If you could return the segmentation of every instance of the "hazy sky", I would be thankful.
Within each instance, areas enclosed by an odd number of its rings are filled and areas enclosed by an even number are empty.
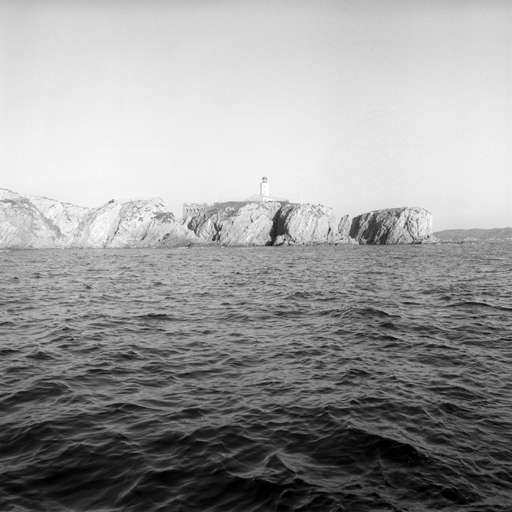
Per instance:
[[[511,0],[264,0],[246,1],[0,0],[0,186],[25,195],[41,195],[85,206],[99,206],[110,200],[160,196],[174,213],[181,217],[182,203],[242,199],[259,192],[260,178],[267,175],[272,194],[298,201],[306,202],[334,207],[336,214],[358,214],[387,207],[422,206],[434,214],[434,229],[512,226],[512,195]]]

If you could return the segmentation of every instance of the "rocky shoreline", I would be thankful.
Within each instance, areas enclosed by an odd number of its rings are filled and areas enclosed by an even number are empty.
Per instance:
[[[122,202],[112,200],[99,208],[87,208],[36,196],[25,197],[5,189],[0,189],[0,249],[72,248],[122,248],[169,247],[216,244],[230,246],[266,246],[329,244],[413,244],[438,242],[432,232],[432,216],[426,209],[407,207],[374,211],[354,217],[344,216],[338,222],[332,209],[327,206],[278,202],[238,202],[216,203],[197,213],[183,219],[178,219],[166,209],[160,198]]]

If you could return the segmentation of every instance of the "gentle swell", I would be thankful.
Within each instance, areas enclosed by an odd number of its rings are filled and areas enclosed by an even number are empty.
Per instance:
[[[512,409],[510,291],[512,287],[512,261],[507,246],[413,246],[412,247],[316,247],[106,251],[13,251],[0,254],[3,283],[0,295],[0,510],[5,511],[275,511],[509,511],[512,503]]]

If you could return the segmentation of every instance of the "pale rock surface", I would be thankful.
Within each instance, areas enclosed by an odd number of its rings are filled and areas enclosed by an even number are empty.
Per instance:
[[[355,243],[368,244],[428,243],[437,241],[432,232],[432,214],[421,208],[397,208],[370,212],[353,218],[345,215],[337,224],[331,208],[319,205],[272,202],[235,202],[214,204],[205,211],[187,219],[184,224],[177,222],[173,214],[167,211],[161,199],[120,202],[112,201],[99,208],[85,208],[41,197],[26,198],[6,189],[0,189],[0,248],[51,248],[64,247],[87,248],[166,247],[216,242],[225,245],[274,245]]]
[[[78,247],[113,248],[138,247],[149,247],[158,246],[165,235],[176,231],[176,227],[186,236],[186,231],[174,220],[174,216],[166,210],[162,200],[157,198],[148,200],[132,201],[121,203],[113,201],[100,208],[94,209],[86,216],[73,239],[72,245]],[[191,242],[197,241],[196,237],[191,237]]]
[[[189,230],[176,221],[173,214],[166,209],[162,199],[157,198],[144,201],[134,201],[123,203],[119,212],[119,220],[115,231],[107,247],[153,247],[162,245],[164,241],[166,246],[199,243],[198,238]]]
[[[123,202],[112,201],[101,207],[93,210],[86,216],[73,239],[72,245],[76,247],[111,248],[133,248],[184,245],[200,243],[199,239],[191,232],[175,220],[174,215],[166,210],[163,201],[159,198],[154,199]]]
[[[432,243],[436,241],[432,231],[432,214],[423,208],[411,207],[400,208],[387,209],[369,212],[356,217],[352,221],[350,232],[350,236],[355,239],[361,244],[405,244]]]
[[[65,244],[59,229],[50,220],[45,218],[39,210],[27,199],[14,192],[4,189],[0,189],[0,248],[43,248],[60,247]]]
[[[113,202],[93,210],[90,213],[85,219],[73,239],[72,246],[79,247],[106,248],[112,240],[117,230],[119,224],[121,220],[120,215],[122,204]]]
[[[273,225],[273,219],[281,204],[274,202],[249,203],[243,202],[230,202],[212,205],[204,212],[186,220],[189,229],[193,230],[198,237],[209,242],[217,242],[223,245],[268,245],[272,242],[271,233]]]
[[[90,208],[82,207],[67,203],[63,203],[56,200],[37,196],[29,196],[28,199],[41,213],[44,217],[55,225],[60,232],[62,238],[65,240],[64,245],[70,245],[72,241],[73,236],[85,218],[93,210]]]
[[[187,227],[203,240],[228,245],[286,245],[332,243],[353,243],[347,235],[342,236],[338,232],[334,214],[331,208],[319,205],[300,204],[272,202],[230,202],[212,205],[205,211],[185,220]]]
[[[253,203],[247,205],[239,210],[238,214],[231,217],[225,221],[223,228],[224,233],[222,242],[227,245],[265,245],[271,242],[270,234],[273,224],[273,218],[278,207],[278,203]]]
[[[352,218],[348,215],[343,215],[345,216],[342,216],[338,224],[338,232],[341,236],[345,237],[349,237],[350,235],[350,230],[352,222]]]
[[[58,247],[93,248],[159,247],[164,246],[189,245],[201,242],[196,235],[175,220],[173,214],[167,211],[161,199],[121,202],[112,201],[99,208],[84,208],[50,199],[38,197],[25,198],[8,190],[0,189],[0,248],[54,248]]]
[[[331,208],[320,205],[301,204],[303,205],[289,203],[282,206],[278,212],[273,235],[274,241],[273,245],[284,245],[325,243],[334,242],[340,242],[341,238],[337,237],[337,233],[335,217]]]

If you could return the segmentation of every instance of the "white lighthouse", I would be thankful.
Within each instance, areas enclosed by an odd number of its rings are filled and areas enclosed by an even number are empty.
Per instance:
[[[262,180],[260,184],[260,197],[261,195],[263,201],[270,201],[270,194],[269,185],[267,177],[262,177]]]
[[[270,186],[269,188],[268,178],[264,176],[261,180],[260,185],[260,195],[253,195],[248,198],[247,201],[256,202],[272,202],[289,203],[288,199],[272,196],[270,194]]]

